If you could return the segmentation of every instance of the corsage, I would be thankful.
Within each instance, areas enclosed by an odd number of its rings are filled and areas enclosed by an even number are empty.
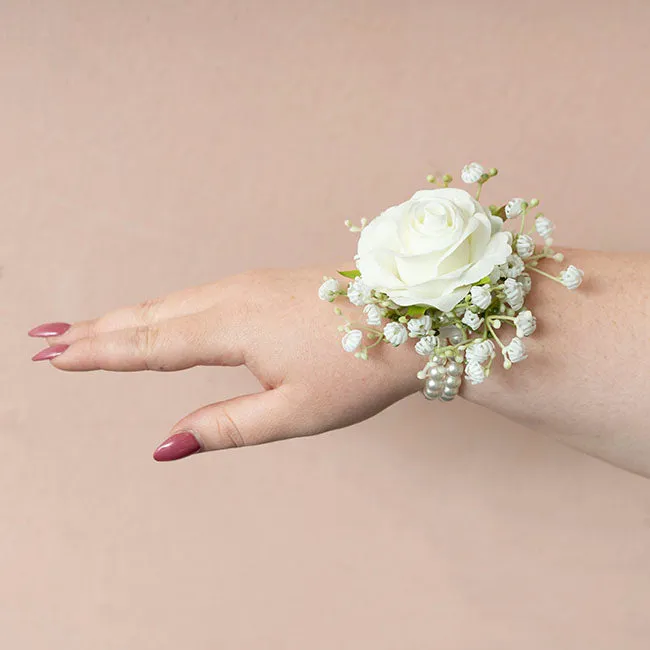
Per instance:
[[[407,201],[389,208],[370,221],[362,218],[360,227],[345,222],[350,231],[359,233],[355,270],[338,272],[347,280],[325,277],[317,293],[322,300],[333,302],[341,297],[363,311],[357,323],[347,321],[340,326],[343,349],[361,359],[367,359],[371,348],[383,342],[395,346],[405,345],[413,339],[415,351],[425,359],[417,377],[424,381],[423,393],[426,398],[450,401],[458,394],[463,378],[473,384],[482,383],[490,374],[497,352],[501,354],[505,369],[528,358],[524,339],[536,332],[536,316],[524,305],[534,276],[541,275],[575,291],[582,282],[584,272],[571,264],[555,275],[538,267],[543,260],[564,261],[564,255],[552,249],[554,224],[540,212],[529,216],[539,205],[538,199],[512,198],[503,205],[486,207],[479,202],[483,185],[498,173],[494,168],[487,170],[474,161],[461,170],[462,182],[478,187],[473,197],[467,190],[449,187],[452,177],[446,174],[439,179],[431,175],[426,180],[437,187],[418,191]],[[511,231],[503,226],[510,223],[516,224]]]

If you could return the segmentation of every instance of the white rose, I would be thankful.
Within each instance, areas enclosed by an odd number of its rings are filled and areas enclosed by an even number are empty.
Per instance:
[[[502,219],[493,216],[466,191],[454,188],[442,188],[416,192],[410,200],[388,209],[374,219],[361,231],[356,259],[363,283],[369,288],[386,293],[392,301],[401,306],[424,304],[432,306],[444,312],[449,312],[467,295],[471,286],[492,272],[496,265],[503,264],[512,252],[512,234],[502,229]]]

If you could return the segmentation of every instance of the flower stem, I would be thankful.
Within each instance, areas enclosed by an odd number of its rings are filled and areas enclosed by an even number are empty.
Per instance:
[[[519,234],[520,236],[524,233],[525,221],[526,216],[527,212],[527,208],[522,214],[521,223]]]
[[[488,364],[486,368],[485,369],[485,373],[486,377],[489,377],[493,361],[494,361],[494,356],[491,356],[488,362]]]
[[[381,335],[377,337],[376,341],[366,346],[366,349],[370,349],[374,347],[380,343],[384,338],[383,332]]]
[[[545,259],[553,259],[555,252],[551,249],[544,247],[543,251],[526,259],[526,263],[536,260]]]
[[[489,321],[491,318],[499,320],[501,319],[496,316],[492,317],[487,317],[485,322],[487,327],[491,333],[494,338],[497,342],[503,352],[505,350],[505,346],[504,345],[499,338],[496,333]]]
[[[526,265],[526,267],[530,270],[534,271],[560,284],[563,284],[561,280],[557,277],[550,274],[535,267]]]
[[[527,264],[528,263],[532,261],[537,260],[543,259],[549,257],[546,253],[540,253],[542,254],[533,255],[526,259]]]

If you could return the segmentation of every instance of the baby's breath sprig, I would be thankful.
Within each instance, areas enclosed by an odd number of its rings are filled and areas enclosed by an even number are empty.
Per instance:
[[[331,302],[344,297],[354,306],[363,307],[365,322],[346,321],[341,327],[343,349],[367,360],[369,350],[383,342],[398,347],[415,338],[415,351],[427,359],[417,376],[425,381],[423,392],[426,398],[450,401],[457,394],[463,377],[472,384],[482,383],[491,374],[497,348],[503,357],[503,367],[507,369],[528,358],[524,340],[535,332],[537,319],[524,303],[532,288],[532,274],[548,278],[571,290],[577,289],[583,281],[583,271],[571,265],[555,274],[539,268],[542,261],[564,262],[564,255],[552,248],[555,225],[541,211],[535,214],[532,227],[526,232],[528,214],[539,206],[539,199],[514,198],[500,205],[493,204],[486,208],[479,203],[483,186],[498,174],[497,168],[485,169],[475,161],[462,168],[461,181],[478,186],[473,199],[467,192],[449,187],[453,176],[429,174],[426,179],[429,184],[443,186],[415,193],[411,200],[378,217],[389,221],[380,235],[382,241],[372,241],[364,231],[369,220],[361,218],[360,227],[344,222],[349,229],[366,238],[363,255],[356,254],[357,269],[339,272],[349,283],[344,287],[339,279],[324,277],[318,293],[321,299]],[[489,246],[468,265],[459,258],[459,271],[453,268],[453,253],[463,242],[453,238],[466,236],[470,251],[479,246],[465,233],[474,231],[463,226],[471,218],[485,225],[500,253],[489,258]],[[429,245],[431,265],[428,277],[409,281],[413,273],[409,258],[416,256],[418,273]],[[466,282],[449,280],[449,274],[462,278],[469,268],[471,273]],[[440,235],[449,246],[447,253],[435,240]],[[502,226],[521,218],[514,231]],[[441,284],[449,287],[449,293],[435,293]],[[396,233],[394,241],[385,240],[391,229]],[[343,311],[336,305],[334,312],[342,317]],[[426,299],[427,286],[434,297]],[[378,273],[368,272],[383,265]],[[507,339],[513,327],[516,335]],[[505,324],[506,334],[500,331]]]
[[[361,232],[366,226],[369,221],[365,218],[360,219],[360,226],[353,225],[352,221],[348,219],[343,224],[352,232]]]

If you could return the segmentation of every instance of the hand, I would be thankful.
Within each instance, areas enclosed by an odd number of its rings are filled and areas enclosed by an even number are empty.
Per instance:
[[[231,366],[246,365],[261,383],[262,391],[205,406],[184,417],[172,429],[171,435],[154,453],[155,460],[174,460],[193,453],[263,443],[324,432],[360,422],[420,388],[416,373],[424,364],[410,345],[395,349],[383,344],[373,348],[366,362],[343,350],[337,326],[344,320],[335,314],[332,305],[318,299],[317,292],[323,276],[334,274],[335,266],[324,269],[278,269],[254,271],[117,310],[96,319],[52,328],[49,324],[30,331],[31,336],[48,336],[48,347],[33,359],[49,359],[57,369],[72,371],[106,370],[111,371],[176,371],[199,365]],[[359,308],[354,318],[363,317]]]

